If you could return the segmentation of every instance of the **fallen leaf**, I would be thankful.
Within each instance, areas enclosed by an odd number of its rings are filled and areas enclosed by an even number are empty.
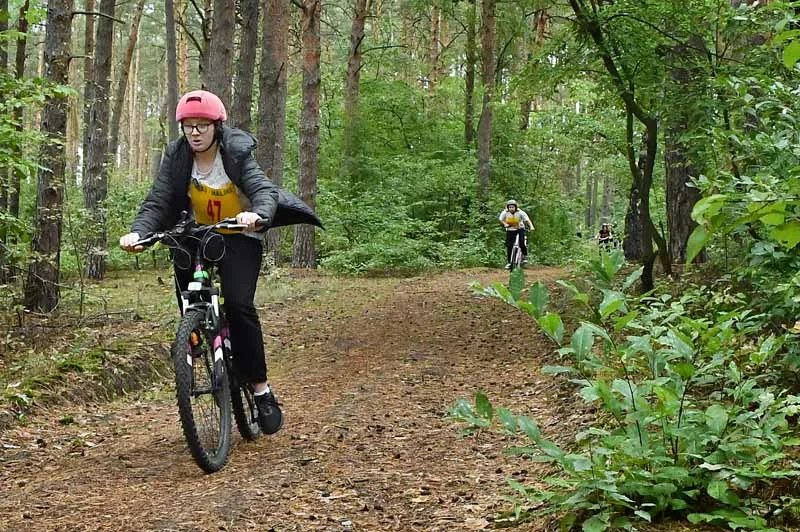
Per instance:
[[[464,524],[467,530],[482,530],[486,529],[489,525],[489,521],[484,518],[469,518],[465,520]]]

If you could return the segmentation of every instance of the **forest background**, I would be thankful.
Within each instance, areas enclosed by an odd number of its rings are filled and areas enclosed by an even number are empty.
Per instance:
[[[165,143],[179,136],[173,110],[179,93],[202,86],[219,94],[229,108],[230,124],[250,130],[259,140],[258,161],[272,180],[290,189],[317,210],[327,229],[317,233],[305,225],[270,233],[272,262],[352,274],[390,274],[503,263],[502,231],[495,218],[508,198],[515,198],[532,217],[530,262],[538,264],[579,263],[598,254],[591,240],[602,220],[613,223],[629,264],[642,266],[622,290],[613,277],[624,268],[619,255],[593,262],[595,284],[567,287],[592,311],[571,352],[584,372],[586,338],[603,338],[603,354],[666,356],[640,393],[604,392],[602,385],[584,398],[604,404],[614,415],[652,399],[665,409],[644,425],[676,426],[664,436],[666,455],[695,472],[679,482],[683,500],[656,491],[653,515],[696,505],[703,496],[728,509],[746,505],[728,489],[753,493],[788,461],[798,368],[797,318],[800,301],[798,191],[797,61],[800,56],[797,2],[742,0],[395,1],[245,0],[98,2],[0,0],[0,298],[11,328],[29,312],[69,311],[63,297],[83,304],[86,282],[134,264],[114,243],[128,227],[156,172]],[[719,456],[722,441],[753,404],[779,418],[763,442]],[[728,465],[765,451],[758,475],[738,485],[713,462],[701,476],[692,461],[705,452]],[[689,451],[681,445],[690,389],[697,394],[697,425],[713,432]],[[534,298],[526,309],[559,345],[565,337],[564,324]],[[748,506],[743,515],[768,521],[777,507],[791,507],[794,500]],[[631,326],[652,331],[645,344],[613,342]],[[591,364],[598,376],[627,369],[605,359]],[[494,292],[520,307],[519,277],[508,292]],[[659,371],[668,372],[675,387],[665,390]],[[640,445],[643,419],[633,419]]]

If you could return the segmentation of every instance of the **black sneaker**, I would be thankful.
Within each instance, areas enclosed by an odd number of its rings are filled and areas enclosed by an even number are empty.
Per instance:
[[[271,390],[269,393],[254,396],[255,401],[258,411],[258,423],[263,433],[268,434],[273,434],[279,431],[283,424],[283,416],[278,402]]]

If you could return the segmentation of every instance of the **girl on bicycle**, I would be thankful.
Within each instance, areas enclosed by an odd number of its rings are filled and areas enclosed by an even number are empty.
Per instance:
[[[279,189],[267,178],[251,154],[256,146],[255,139],[247,132],[223,125],[228,115],[222,101],[210,91],[197,90],[185,94],[177,104],[176,119],[181,125],[183,136],[166,147],[158,174],[132,225],[131,232],[120,238],[120,246],[128,252],[136,252],[144,249],[136,244],[144,235],[173,226],[183,213],[190,213],[199,224],[212,224],[228,217],[235,217],[238,223],[248,226],[248,232],[224,235],[226,250],[219,267],[225,298],[224,306],[229,322],[233,356],[240,379],[252,384],[258,410],[258,421],[263,433],[274,434],[282,427],[283,417],[279,404],[268,384],[266,359],[260,322],[253,302],[263,253],[263,232],[256,232],[256,223],[264,219],[266,228],[274,224],[279,205]],[[179,268],[174,268],[178,295],[191,280],[191,272]]]
[[[516,241],[519,236],[519,243],[522,253],[524,263],[527,259],[527,247],[525,239],[525,229],[533,230],[534,227],[527,213],[519,208],[517,203],[514,199],[509,199],[506,204],[506,209],[502,211],[498,219],[506,231],[506,241],[507,259],[506,270],[511,268],[511,258],[512,250]]]

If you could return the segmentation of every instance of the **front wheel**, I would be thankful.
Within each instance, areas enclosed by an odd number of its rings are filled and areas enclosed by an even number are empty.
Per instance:
[[[511,271],[521,266],[521,262],[522,258],[521,254],[521,250],[517,245],[512,249],[511,256],[510,267]]]
[[[182,318],[172,350],[172,358],[175,370],[176,394],[182,428],[192,457],[203,470],[210,473],[221,469],[227,461],[231,443],[231,398],[225,362],[220,344],[215,350],[215,338],[219,344],[218,332],[207,323],[205,312],[198,310],[189,310]]]

